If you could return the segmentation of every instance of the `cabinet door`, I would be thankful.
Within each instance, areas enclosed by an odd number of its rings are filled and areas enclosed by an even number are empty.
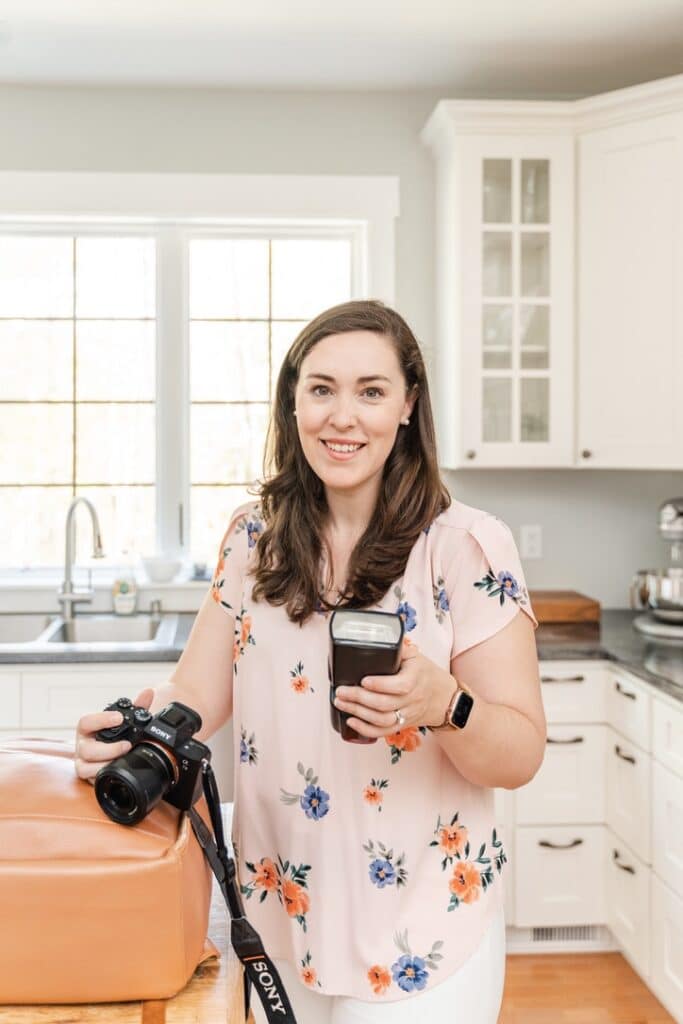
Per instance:
[[[607,877],[606,883],[607,923],[614,936],[641,976],[647,980],[649,972],[650,869],[615,834],[608,830],[606,855]]]
[[[648,118],[587,133],[579,141],[579,244],[578,248],[579,304],[578,462],[588,468],[679,469],[683,466],[683,404],[680,400],[680,383],[683,378],[683,291],[679,285],[683,275],[683,113]]]
[[[1,704],[0,719],[0,730],[18,728],[20,724],[21,708],[21,688],[20,673],[13,671],[1,671],[0,676]]]
[[[677,1021],[683,1021],[683,900],[665,885],[653,873],[651,885],[651,899],[652,903],[651,916],[651,965],[650,984],[655,993]]]
[[[547,721],[554,724],[565,723],[598,723],[606,721],[606,688],[608,667],[602,664],[566,661],[542,661],[540,665],[541,691]]]
[[[679,776],[683,776],[683,704],[676,707],[655,697],[652,702],[652,752],[655,759]]]
[[[570,466],[573,461],[573,143],[569,136],[500,136],[471,136],[458,142],[461,153],[460,277],[462,292],[462,336],[457,339],[462,362],[460,397],[463,418],[461,466]]]
[[[604,885],[604,866],[605,832],[604,826],[570,826],[532,827],[520,826],[515,829],[515,896],[516,926],[524,927],[605,923],[606,917]]]
[[[518,824],[563,824],[568,822],[603,823],[605,819],[605,745],[606,727],[601,725],[551,725],[547,729],[546,751],[543,765],[531,782],[515,791],[516,805],[516,820]]]
[[[607,824],[621,839],[631,847],[646,864],[650,864],[650,822],[651,804],[650,799],[651,757],[613,730],[608,728],[607,747]]]
[[[667,885],[683,898],[683,780],[656,762],[652,763],[652,865],[654,870]]]
[[[121,664],[99,664],[95,666],[76,665],[43,667],[39,670],[22,672],[23,706],[21,724],[22,731],[27,732],[36,727],[52,729],[73,728],[83,714],[101,709],[122,695],[134,699],[144,687],[158,685],[171,674],[171,665],[128,666]]]
[[[645,685],[620,669],[614,668],[610,670],[610,680],[607,690],[607,719],[610,725],[624,737],[636,744],[644,751],[651,751],[651,707],[652,699]]]

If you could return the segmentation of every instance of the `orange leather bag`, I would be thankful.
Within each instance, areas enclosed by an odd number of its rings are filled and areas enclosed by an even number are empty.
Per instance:
[[[24,738],[0,742],[0,1003],[83,1003],[168,998],[184,987],[199,963],[218,952],[206,936],[213,877],[187,817],[163,801],[137,826],[129,827],[113,823],[99,807],[92,786],[75,777],[72,748],[63,742]],[[196,806],[204,821],[210,821],[203,798]]]

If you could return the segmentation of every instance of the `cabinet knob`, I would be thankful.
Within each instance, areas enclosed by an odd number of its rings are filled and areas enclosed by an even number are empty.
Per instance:
[[[583,449],[581,453],[582,458],[587,459],[593,456],[591,450],[587,449]]]
[[[468,449],[466,453],[466,458],[471,460],[475,458],[476,456],[476,451],[471,449]]]

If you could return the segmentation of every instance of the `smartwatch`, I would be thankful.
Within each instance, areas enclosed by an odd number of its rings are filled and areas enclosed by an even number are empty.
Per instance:
[[[471,691],[461,683],[457,683],[457,688],[452,697],[446,710],[443,722],[439,725],[428,727],[433,731],[438,731],[446,729],[461,729],[465,727],[474,703],[474,697]]]

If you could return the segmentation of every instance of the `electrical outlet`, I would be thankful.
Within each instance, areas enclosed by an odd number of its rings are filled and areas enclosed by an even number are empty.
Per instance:
[[[520,526],[520,555],[522,559],[540,559],[542,556],[542,528],[540,524]]]

